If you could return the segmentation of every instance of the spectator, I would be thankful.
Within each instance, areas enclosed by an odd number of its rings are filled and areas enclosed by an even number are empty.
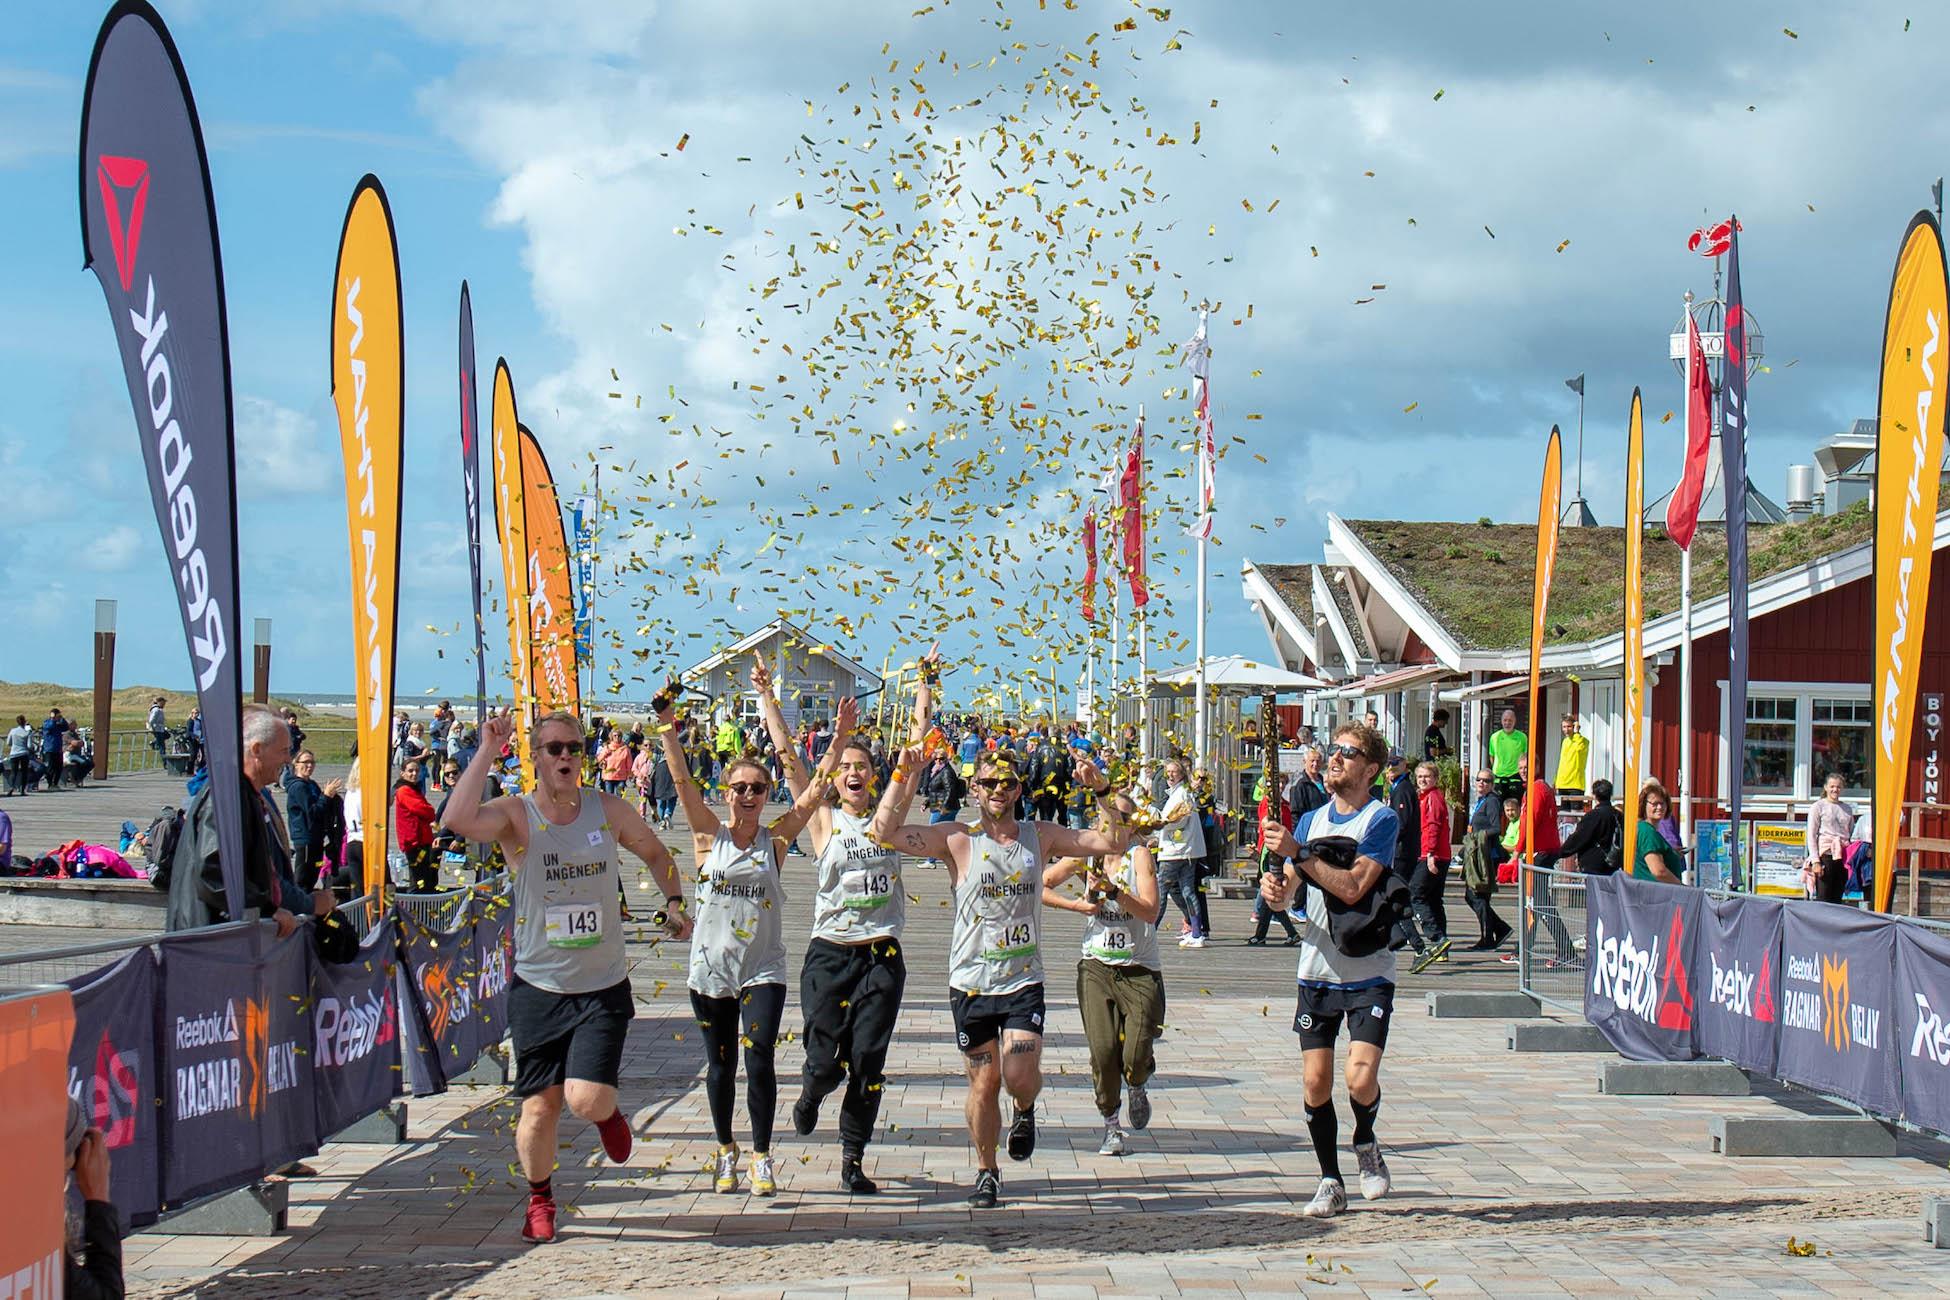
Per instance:
[[[922,775],[918,787],[931,824],[954,820],[959,813],[966,794],[966,785],[954,761],[943,751],[935,755]]]
[[[1511,932],[1511,927],[1496,914],[1490,902],[1497,887],[1496,869],[1504,855],[1499,838],[1503,829],[1503,805],[1494,792],[1492,772],[1484,767],[1474,777],[1474,800],[1462,853],[1465,881],[1465,900],[1479,921],[1479,937],[1471,950],[1486,951],[1498,948]]]
[[[1165,764],[1166,791],[1163,810],[1159,816],[1159,885],[1165,896],[1177,902],[1190,930],[1179,942],[1180,947],[1205,948],[1207,935],[1199,919],[1197,869],[1205,854],[1202,828],[1199,821],[1196,798],[1187,785],[1185,763],[1175,759]]]
[[[405,737],[395,748],[395,755],[403,770],[407,763],[414,763],[419,776],[416,786],[423,798],[426,792],[426,765],[430,750],[425,734],[424,724],[412,722],[408,724]]]
[[[448,755],[452,762],[460,766],[464,772],[471,762],[479,743],[478,732],[472,726],[464,726],[457,719],[450,729],[448,737]]]
[[[67,785],[74,788],[80,788],[93,767],[92,747],[78,729],[71,731],[66,740],[62,756],[61,775]]]
[[[1034,819],[1066,825],[1065,810],[1070,787],[1070,759],[1046,733],[1038,737],[1029,765],[1029,783],[1024,795],[1033,800]]]
[[[70,1212],[66,1227],[63,1293],[71,1300],[121,1300],[125,1293],[119,1216],[110,1200],[110,1163],[104,1132],[89,1125],[82,1103],[70,1097],[65,1139],[66,1165],[83,1206],[78,1218]]]
[[[1446,910],[1443,897],[1447,874],[1453,858],[1451,818],[1445,795],[1438,783],[1436,764],[1424,761],[1415,770],[1420,825],[1419,852],[1410,886],[1411,902],[1420,927],[1430,943],[1445,950],[1449,944]]]
[[[342,802],[343,836],[339,865],[334,877],[334,883],[348,898],[364,891],[363,841],[363,799],[359,764],[355,756],[346,781],[346,789]]]
[[[6,734],[5,760],[8,794],[27,795],[31,789],[30,770],[31,752],[35,734],[24,714],[17,714],[16,723]]]
[[[200,709],[200,705],[193,705],[187,716],[185,726],[186,739],[188,748],[185,771],[193,773],[204,766],[203,758],[205,731]]]
[[[439,864],[433,849],[435,811],[422,792],[423,776],[419,759],[408,759],[402,766],[393,791],[393,810],[398,846],[407,859],[411,891],[421,893],[437,892],[439,885]]]
[[[401,709],[396,711],[392,724],[391,751],[396,754],[402,751],[411,725],[408,711]]]
[[[50,791],[59,789],[63,764],[62,757],[68,733],[72,727],[72,723],[64,717],[58,707],[52,707],[40,727],[40,749],[43,767],[43,776]]]
[[[318,887],[319,870],[324,856],[327,799],[344,795],[345,782],[337,778],[324,788],[315,781],[316,758],[311,750],[297,752],[283,783],[286,799],[286,816],[292,851],[294,880],[307,891]]]
[[[1395,812],[1399,826],[1392,866],[1393,873],[1412,891],[1421,840],[1420,797],[1404,756],[1400,752],[1390,750],[1385,771],[1388,782],[1386,795],[1388,806]],[[1417,972],[1446,957],[1448,945],[1446,941],[1433,945],[1422,934],[1415,915],[1411,912],[1400,916],[1394,929],[1390,947],[1397,950],[1406,945],[1418,955],[1411,971]]]
[[[290,730],[292,747],[294,754],[304,748],[305,734],[299,724],[295,710],[288,706],[281,709],[281,715]]]
[[[1587,874],[1604,874],[1614,869],[1613,851],[1622,852],[1622,814],[1613,806],[1614,786],[1608,779],[1601,778],[1592,784],[1590,806],[1550,863],[1543,862],[1540,854],[1539,865],[1548,865],[1563,870],[1568,860],[1571,869]]]
[[[1658,832],[1655,825],[1669,811],[1670,801],[1664,788],[1656,781],[1649,781],[1641,788],[1638,804],[1639,823],[1635,841],[1632,874],[1636,878],[1674,884],[1682,883],[1678,873],[1680,860],[1676,852]]]
[[[451,793],[463,771],[449,758],[444,763],[438,788],[446,791],[435,812],[436,827],[433,840],[433,855],[437,863],[454,866],[457,876],[464,882],[469,858],[469,845],[465,837],[446,829],[444,821]],[[477,870],[475,876],[477,882],[483,873]]]
[[[600,775],[600,788],[605,793],[620,796],[632,768],[634,757],[616,729],[611,728],[597,756],[597,764]]]
[[[1563,807],[1577,807],[1585,791],[1589,748],[1589,740],[1579,732],[1577,714],[1565,713],[1561,718],[1561,744],[1556,783],[1557,793]]]
[[[12,866],[14,834],[10,815],[0,810],[0,871],[10,871]]]
[[[661,744],[658,744],[653,762],[650,784],[650,792],[655,805],[658,826],[665,830],[671,829],[677,802],[676,785]]]
[[[276,781],[290,758],[289,730],[280,718],[264,706],[246,706],[242,716],[243,768],[243,907],[275,921],[280,939],[296,929],[297,918],[286,906],[280,878],[288,872],[282,820],[262,791]],[[166,926],[172,932],[243,919],[230,915],[220,860],[215,799],[207,781],[186,807],[184,825],[170,869]]]
[[[1304,816],[1329,802],[1330,798],[1325,786],[1322,771],[1324,757],[1319,745],[1308,745],[1301,752],[1301,770],[1287,790],[1287,797],[1294,825],[1299,825]]]
[[[1193,772],[1191,786],[1197,802],[1199,823],[1205,842],[1205,854],[1199,862],[1196,881],[1200,929],[1209,939],[1212,934],[1206,881],[1221,874],[1225,850],[1219,832],[1218,807],[1209,772]]]
[[[167,751],[168,730],[165,715],[166,697],[156,696],[147,715],[147,726],[152,738],[152,744],[159,756]]]
[[[431,759],[437,777],[434,788],[439,789],[444,786],[445,760],[452,754],[449,745],[456,723],[453,710],[449,701],[443,700],[436,707],[428,730]]]
[[[1519,779],[1528,783],[1528,792],[1523,804],[1523,814],[1515,848],[1515,856],[1535,858],[1562,854],[1562,844],[1557,822],[1556,797],[1550,786],[1542,780],[1529,781],[1527,755],[1521,755],[1518,764]]]
[[[1433,712],[1429,726],[1425,730],[1423,746],[1424,758],[1431,761],[1449,757],[1452,752],[1447,739],[1447,730],[1451,715],[1447,709],[1438,708]]]
[[[638,812],[647,822],[651,819],[653,798],[651,789],[656,757],[649,748],[628,740],[626,735],[626,742],[633,755],[630,774],[630,782],[637,797]]]
[[[1514,709],[1506,708],[1502,711],[1500,729],[1490,734],[1487,745],[1496,794],[1505,799],[1523,797],[1524,778],[1519,768],[1527,753],[1528,739],[1524,732],[1517,730],[1517,716]]]
[[[1807,861],[1803,871],[1807,896],[1826,902],[1842,902],[1848,878],[1847,853],[1857,814],[1850,804],[1842,800],[1843,777],[1831,771],[1824,780],[1822,796],[1809,806],[1806,827]]]

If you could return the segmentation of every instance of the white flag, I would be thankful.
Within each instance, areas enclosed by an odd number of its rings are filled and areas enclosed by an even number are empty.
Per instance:
[[[1194,414],[1197,433],[1198,498],[1196,516],[1186,530],[1188,536],[1207,541],[1212,537],[1216,473],[1216,444],[1209,403],[1209,348],[1206,329],[1206,317],[1202,311],[1197,331],[1181,350],[1181,360],[1189,364],[1193,377]]]

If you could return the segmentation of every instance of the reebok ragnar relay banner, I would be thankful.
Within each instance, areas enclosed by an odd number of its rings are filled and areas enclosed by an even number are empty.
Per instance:
[[[201,711],[228,917],[240,918],[243,907],[243,793],[233,415],[222,270],[206,152],[182,61],[160,17],[142,0],[123,0],[110,11],[97,37],[85,84],[80,141],[79,180],[84,259],[102,285],[123,362],[152,499],[174,583]]]
[[[1941,232],[1929,212],[1920,212],[1909,222],[1894,270],[1887,311],[1879,388],[1874,576],[1873,702],[1875,716],[1873,798],[1876,910],[1887,911],[1891,901],[1918,696],[1945,427],[1943,329],[1950,310]]]
[[[1624,684],[1623,769],[1625,780],[1621,803],[1629,810],[1623,818],[1622,862],[1633,864],[1638,823],[1635,803],[1642,778],[1645,671],[1643,640],[1644,465],[1642,397],[1635,387],[1629,411],[1624,522],[1623,636],[1622,641]]]
[[[501,552],[515,717],[514,735],[524,791],[533,787],[533,767],[528,733],[533,699],[530,653],[530,600],[519,424],[512,379],[505,359],[497,359],[491,402],[492,456],[497,532]]]
[[[396,642],[399,533],[403,444],[403,346],[401,293],[396,241],[385,191],[370,173],[358,182],[345,217],[334,278],[331,337],[331,375],[344,461],[351,563],[359,776],[365,800],[366,843],[378,847],[364,858],[365,890],[376,895],[385,889],[389,821],[391,722]]]
[[[526,426],[520,426],[522,495],[528,563],[530,681],[534,690],[538,715],[560,710],[580,715],[579,677],[573,619],[574,579],[557,489],[538,440]]]

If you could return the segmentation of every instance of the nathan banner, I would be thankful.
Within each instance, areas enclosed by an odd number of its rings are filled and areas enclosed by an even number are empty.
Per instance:
[[[452,930],[437,931],[424,928],[402,914],[396,914],[400,938],[399,947],[427,1052],[433,1057],[442,1085],[473,1066],[483,1048],[499,1040],[501,1026],[489,1031],[477,1015],[479,960],[471,914]]]
[[[527,426],[518,426],[521,448],[522,495],[528,560],[530,677],[538,715],[559,711],[580,714],[579,668],[574,625],[575,581],[573,561],[567,542],[558,491],[539,441]]]
[[[6,1153],[7,1177],[0,1181],[0,1285],[7,1287],[0,1294],[35,1298],[62,1294],[65,1263],[64,1180],[68,1097],[64,1089],[73,1019],[70,995],[64,988],[0,995],[0,1098],[0,1149]]]
[[[1902,1119],[1941,1134],[1950,1134],[1950,937],[1916,925],[1897,923],[1896,930],[1896,1041],[1901,1054]]]
[[[1905,232],[1892,280],[1885,327],[1878,404],[1873,660],[1872,679],[1875,719],[1874,793],[1875,908],[1887,912],[1897,874],[1897,855],[1917,705],[1945,430],[1943,327],[1950,314],[1943,245],[1938,225],[1928,212],[1918,212]]]
[[[465,520],[473,607],[475,661],[477,670],[476,727],[483,725],[486,715],[486,652],[480,548],[479,463],[478,413],[474,335],[469,286],[464,280],[461,286],[459,336],[460,421]]]
[[[491,402],[492,464],[498,540],[502,558],[503,592],[508,629],[515,718],[514,736],[524,791],[533,787],[533,768],[528,735],[532,701],[530,642],[530,599],[519,421],[511,375],[505,359],[497,359]]]
[[[1642,731],[1645,711],[1645,659],[1643,645],[1644,462],[1642,397],[1639,389],[1633,389],[1629,412],[1624,521],[1625,547],[1623,583],[1623,761],[1625,802],[1634,801],[1641,786],[1644,743]],[[1623,817],[1622,862],[1634,864],[1638,818],[1634,815]],[[1534,732],[1537,726],[1534,713],[1529,727]]]
[[[110,1161],[110,1198],[126,1223],[139,1226],[155,1221],[161,1203],[158,1055],[155,1018],[160,982],[156,959],[145,946],[109,966],[68,983],[73,996],[75,1030],[69,1057],[68,1094],[82,1104],[91,1125],[101,1130]]]
[[[255,928],[203,934],[192,931],[166,940],[162,964],[162,1169],[164,1201],[171,1204],[252,1182],[266,1171],[317,1150],[308,1018],[310,937],[303,929],[263,951]]]
[[[1745,897],[1724,898],[1702,894],[1693,968],[1704,996],[1695,1000],[1696,1044],[1702,1055],[1724,1059],[1748,1070],[1773,1076],[1777,1065],[1780,996],[1782,987],[1780,954],[1784,904]]]
[[[80,143],[80,200],[85,262],[101,283],[121,354],[157,523],[162,535],[197,690],[229,917],[242,916],[244,843],[236,512],[232,396],[221,261],[205,147],[181,59],[162,21],[146,3],[123,1],[110,12],[97,37],[84,91]]]
[[[1696,1058],[1693,937],[1699,925],[1701,893],[1694,889],[1643,881],[1618,873],[1586,876],[1587,928],[1587,969],[1584,1006],[1586,1017],[1622,1055],[1639,1060],[1687,1060]]]
[[[1779,1078],[1808,1088],[1840,1096],[1886,1116],[1899,1114],[1894,1012],[1895,923],[1848,906],[1807,902],[1786,907],[1781,949],[1782,975]]]
[[[1561,437],[1555,424],[1550,431],[1541,480],[1533,577],[1533,600],[1526,724],[1528,736],[1528,772],[1532,781],[1541,780],[1541,727],[1538,710],[1541,658],[1547,625],[1548,601],[1558,544],[1561,489]]]
[[[311,1010],[316,1124],[320,1138],[330,1137],[367,1115],[377,1112],[401,1092],[400,1019],[395,973],[397,962],[395,929],[390,915],[363,940],[357,958],[345,964],[315,962]]]
[[[366,791],[390,790],[392,699],[395,663],[403,438],[403,345],[401,294],[396,239],[385,191],[370,173],[357,183],[344,220],[334,281],[331,335],[331,375],[343,453],[351,559],[356,733],[360,782]],[[386,846],[390,811],[386,798],[374,798],[365,803],[365,843]],[[367,854],[364,888],[381,897],[387,883],[385,852]]]

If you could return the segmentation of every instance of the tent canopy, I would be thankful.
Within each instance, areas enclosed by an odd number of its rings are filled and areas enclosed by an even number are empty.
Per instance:
[[[1208,695],[1254,696],[1270,693],[1292,693],[1319,689],[1327,684],[1317,678],[1254,661],[1237,655],[1207,657],[1204,663]],[[1150,690],[1151,695],[1179,696],[1195,691],[1198,666],[1194,665],[1155,672],[1151,675]]]

